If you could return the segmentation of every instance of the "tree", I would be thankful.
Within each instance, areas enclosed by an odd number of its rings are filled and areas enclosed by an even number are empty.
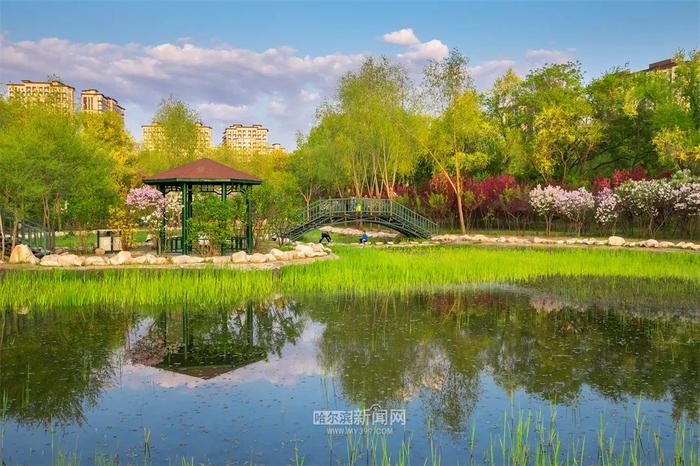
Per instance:
[[[428,153],[456,196],[456,205],[462,234],[466,233],[463,202],[463,183],[466,174],[485,167],[488,163],[491,155],[489,145],[493,142],[496,135],[493,126],[481,108],[478,94],[471,87],[471,81],[467,69],[468,59],[456,50],[452,50],[448,56],[440,62],[433,61],[426,66],[424,79],[426,96],[430,99],[426,106],[441,113],[433,122],[422,144],[423,149]]]
[[[30,218],[42,218],[44,226],[50,230],[64,222],[70,226],[82,228],[95,225],[105,220],[107,210],[115,200],[114,191],[115,187],[110,173],[111,165],[105,150],[97,143],[84,135],[78,120],[74,116],[51,105],[15,101],[3,103],[2,131],[0,131],[0,168],[3,174],[0,181],[1,205],[14,212],[13,245],[16,240],[17,228],[21,221]],[[76,206],[87,207],[87,203],[91,203],[89,222],[84,210]]]
[[[555,178],[565,180],[575,169],[579,176],[598,141],[600,133],[598,123],[594,120],[591,106],[587,99],[582,81],[583,77],[579,63],[570,63],[549,65],[531,72],[522,83],[517,94],[517,116],[515,122],[523,131],[525,153],[532,167],[546,182]]]
[[[170,98],[162,100],[153,121],[153,125],[157,127],[153,141],[153,147],[144,150],[142,154],[142,163],[145,170],[151,172],[161,171],[170,168],[195,160],[210,148],[202,146],[198,125],[200,118],[197,112],[193,110],[185,103],[171,96]]]

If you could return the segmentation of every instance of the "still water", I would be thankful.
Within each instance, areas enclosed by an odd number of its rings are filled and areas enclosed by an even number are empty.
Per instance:
[[[553,278],[527,284],[451,290],[432,294],[364,297],[310,296],[278,297],[225,309],[180,308],[119,310],[103,309],[9,310],[2,313],[0,338],[1,458],[8,464],[49,464],[67,460],[84,464],[108,460],[122,464],[182,464],[183,458],[209,464],[301,464],[372,464],[371,454],[386,451],[396,463],[402,448],[415,464],[464,464],[489,462],[492,454],[500,465],[501,441],[508,443],[519,416],[531,415],[530,443],[537,437],[536,424],[555,429],[562,456],[583,449],[587,464],[599,461],[598,435],[602,428],[619,449],[640,426],[641,453],[654,463],[659,451],[672,458],[677,424],[688,424],[688,442],[697,445],[697,424],[700,412],[700,291],[685,283]],[[375,429],[365,434],[364,425]]]

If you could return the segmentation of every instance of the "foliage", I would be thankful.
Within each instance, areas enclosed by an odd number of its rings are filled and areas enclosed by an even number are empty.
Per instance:
[[[615,190],[620,199],[622,208],[628,215],[642,219],[651,235],[656,229],[661,226],[671,212],[674,198],[673,188],[669,182],[664,180],[643,180],[639,181],[627,181],[621,185]]]
[[[225,201],[215,197],[205,195],[192,200],[192,218],[188,219],[189,235],[195,249],[203,255],[214,255],[220,251],[222,247],[228,243],[234,235],[235,207],[231,201]]]

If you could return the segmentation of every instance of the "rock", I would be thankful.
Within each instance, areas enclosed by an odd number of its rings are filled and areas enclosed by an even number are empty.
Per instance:
[[[55,254],[50,254],[43,257],[38,265],[52,267],[56,267],[60,266],[59,259],[60,256]]]
[[[691,244],[690,249],[692,249],[694,251],[700,251],[700,245],[696,244]]]
[[[110,264],[109,259],[103,256],[89,256],[84,259],[84,266],[106,266]]]
[[[607,240],[596,240],[595,243],[596,246],[604,246],[608,245],[608,244]]]
[[[642,242],[641,245],[648,248],[654,248],[658,247],[659,242],[657,240],[653,239],[649,239],[647,240]]]
[[[94,249],[94,254],[100,256],[104,256],[105,254],[105,250],[102,248],[98,247]]]
[[[662,248],[672,248],[676,246],[673,242],[665,241],[660,241],[657,247]]]
[[[122,251],[110,258],[110,263],[113,265],[123,265],[127,264],[131,262],[132,258],[131,252],[127,251]]]
[[[244,251],[239,251],[235,253],[233,253],[230,257],[230,259],[232,263],[244,263],[248,262],[248,256],[246,252]]]
[[[211,262],[215,264],[222,264],[231,263],[231,257],[229,256],[215,256],[211,258]]]
[[[71,254],[58,255],[58,262],[60,266],[65,267],[82,266],[84,263],[84,259],[76,255]]]
[[[284,256],[284,252],[278,249],[274,248],[270,250],[269,254],[273,255],[274,257],[278,259]]]
[[[204,258],[199,257],[195,257],[187,255],[181,255],[179,256],[175,256],[171,259],[173,264],[177,265],[196,264],[204,262]]]
[[[141,265],[147,264],[148,262],[148,257],[145,255],[141,256],[139,256],[132,258],[131,263]]]
[[[156,256],[154,256],[152,260],[149,261],[149,264],[154,265],[165,265],[169,263],[168,258],[164,257]]]
[[[267,258],[267,262],[274,262],[278,260],[278,259],[275,255],[268,253],[269,254],[265,254],[266,258]]]
[[[295,251],[284,251],[282,256],[278,259],[281,260],[287,261],[289,260],[293,260],[297,258],[296,253]]]
[[[322,244],[318,243],[309,243],[309,246],[316,252],[321,252],[321,253],[325,252]]]
[[[558,240],[557,239],[556,244],[560,245],[563,245],[564,244],[564,240]]]
[[[546,244],[548,241],[544,239],[538,237],[534,237],[532,241],[535,244]]]
[[[624,246],[626,242],[624,238],[617,236],[610,236],[608,239],[608,243],[610,246],[614,246],[618,247],[620,246]]]
[[[295,246],[295,251],[296,251],[303,254],[303,257],[314,257],[315,252],[313,248],[307,245],[301,244],[299,244]]]
[[[16,245],[12,251],[9,259],[9,263],[36,263],[33,259],[37,259],[36,258],[30,248],[26,245],[20,244],[21,245]]]
[[[251,263],[264,263],[268,261],[268,259],[267,255],[259,253],[251,254],[248,258],[248,262]]]

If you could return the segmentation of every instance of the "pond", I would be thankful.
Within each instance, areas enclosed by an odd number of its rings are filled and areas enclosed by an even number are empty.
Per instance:
[[[410,457],[414,464],[501,463],[502,456],[549,455],[584,457],[584,464],[600,462],[599,434],[603,433],[607,455],[636,454],[654,463],[662,453],[670,463],[680,441],[686,454],[698,454],[697,425],[700,414],[700,291],[676,281],[555,277],[529,282],[454,289],[420,295],[332,296],[319,295],[280,296],[231,308],[59,309],[4,311],[0,325],[1,458],[8,464],[40,464],[74,462],[177,464],[193,460],[197,464],[381,464],[385,452],[394,465]]]

